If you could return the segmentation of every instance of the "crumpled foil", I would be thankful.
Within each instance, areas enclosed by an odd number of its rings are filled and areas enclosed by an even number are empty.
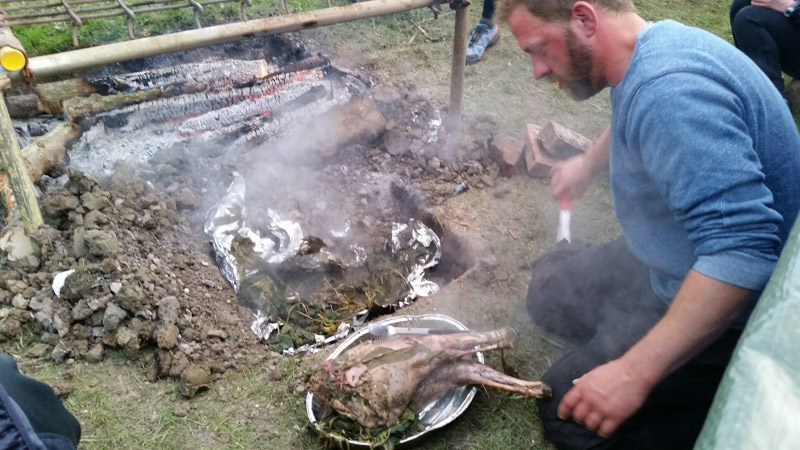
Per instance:
[[[292,221],[282,220],[276,212],[268,209],[268,215],[271,221],[266,228],[271,236],[263,237],[256,231],[247,226],[244,202],[246,185],[244,178],[234,171],[234,178],[222,199],[208,211],[203,231],[210,237],[215,250],[217,264],[222,274],[238,293],[241,282],[236,260],[231,251],[234,241],[237,237],[249,239],[254,245],[253,249],[264,262],[276,264],[280,263],[293,256],[308,242],[304,239],[300,225]],[[412,268],[407,278],[409,293],[397,304],[385,306],[389,311],[411,305],[414,299],[435,293],[440,288],[435,282],[425,279],[426,269],[436,266],[441,258],[441,241],[434,231],[419,221],[410,218],[409,223],[392,223],[392,238],[385,244],[385,249],[404,261],[410,263]],[[315,353],[344,338],[371,318],[369,309],[355,314],[350,323],[342,322],[332,336],[315,335],[315,343],[285,350],[283,355],[292,356],[298,354]],[[280,329],[281,324],[261,311],[255,311],[251,329],[260,339],[266,340]],[[352,253],[348,263],[362,264],[367,258],[366,250],[358,246],[350,245],[347,250]],[[343,230],[332,233],[344,235],[350,230],[349,220]],[[319,253],[316,257],[327,256],[332,259],[333,255]]]
[[[233,171],[233,179],[221,201],[211,208],[206,218],[204,231],[210,238],[215,250],[217,264],[222,274],[238,293],[240,281],[235,259],[231,253],[232,246],[236,237],[248,238],[254,245],[253,249],[266,263],[279,263],[294,255],[299,248],[303,237],[302,231],[298,223],[288,220],[282,220],[277,213],[271,210],[266,211],[272,222],[267,227],[270,236],[262,237],[259,232],[248,227],[246,223],[246,212],[244,204],[245,192],[245,179],[239,174]]]
[[[52,287],[54,292],[56,296],[60,298],[60,292],[64,285],[66,280],[71,274],[75,272],[74,268],[69,270],[63,271],[56,274],[53,280]]]

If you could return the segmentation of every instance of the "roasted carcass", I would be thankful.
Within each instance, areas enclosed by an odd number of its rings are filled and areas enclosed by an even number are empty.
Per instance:
[[[396,336],[389,339],[364,342],[350,349],[334,360],[324,361],[312,374],[309,380],[309,388],[324,405],[368,428],[383,426],[389,427],[396,423],[411,401],[417,411],[449,390],[459,385],[482,384],[520,393],[528,397],[550,397],[550,388],[542,382],[529,382],[510,377],[472,360],[467,356],[478,352],[512,347],[518,335],[511,327],[494,331],[415,336]]]

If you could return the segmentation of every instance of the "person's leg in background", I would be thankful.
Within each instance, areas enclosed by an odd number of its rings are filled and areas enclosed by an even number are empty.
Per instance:
[[[81,429],[79,422],[64,406],[50,386],[21,374],[14,359],[6,355],[0,355],[0,382],[8,394],[25,414],[34,431],[45,443],[57,441],[59,437],[67,438],[76,447],[80,439]],[[48,448],[68,448],[56,446],[48,445]]]
[[[782,71],[796,79],[800,79],[800,25],[793,23],[779,12],[768,8],[750,5],[750,0],[733,0],[730,11],[730,19],[735,45],[758,65],[782,95],[786,97],[784,82],[781,73]]]
[[[481,61],[487,49],[492,46],[499,40],[500,34],[499,26],[493,22],[494,11],[495,9],[494,0],[484,0],[481,19],[472,32],[468,42],[466,60],[468,64],[473,64]]]

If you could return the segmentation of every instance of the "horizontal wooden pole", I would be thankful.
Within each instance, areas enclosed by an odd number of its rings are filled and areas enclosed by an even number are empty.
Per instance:
[[[264,18],[250,21],[216,26],[145,38],[31,58],[29,62],[29,69],[37,80],[125,61],[196,48],[243,38],[255,35],[273,35],[392,14],[422,8],[434,4],[436,0],[373,0],[365,2],[282,16]]]

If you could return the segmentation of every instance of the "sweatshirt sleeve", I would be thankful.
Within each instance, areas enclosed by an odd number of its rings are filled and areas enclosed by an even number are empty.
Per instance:
[[[752,290],[761,290],[766,284],[777,260],[776,252],[780,242],[776,234],[783,217],[772,208],[773,196],[764,183],[764,174],[741,111],[744,107],[737,97],[721,83],[696,74],[680,72],[664,75],[641,86],[636,92],[631,105],[631,113],[638,125],[627,130],[627,139],[641,148],[644,167],[677,220],[682,223],[695,247],[696,262],[693,269],[712,278]]]

